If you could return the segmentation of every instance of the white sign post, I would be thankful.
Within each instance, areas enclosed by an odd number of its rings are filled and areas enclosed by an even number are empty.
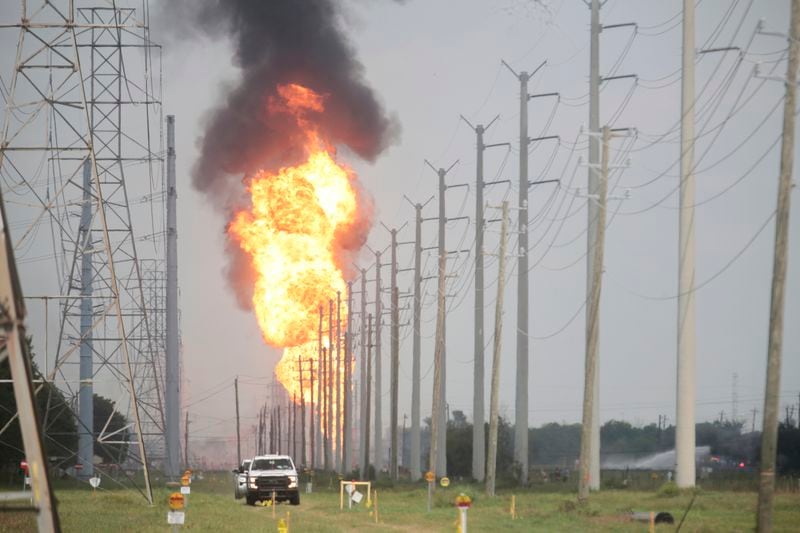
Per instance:
[[[185,512],[181,511],[168,511],[167,522],[171,527],[171,532],[176,533],[185,522]]]
[[[348,496],[348,509],[352,509],[353,493],[355,489],[354,485],[351,483],[349,483],[345,485],[345,491],[347,492]]]

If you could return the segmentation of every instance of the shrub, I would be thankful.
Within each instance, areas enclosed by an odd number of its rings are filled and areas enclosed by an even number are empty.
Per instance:
[[[657,494],[661,497],[673,497],[677,496],[680,492],[679,488],[675,482],[670,481],[663,484],[658,490]]]

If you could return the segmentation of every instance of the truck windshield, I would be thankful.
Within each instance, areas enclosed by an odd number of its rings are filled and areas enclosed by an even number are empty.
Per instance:
[[[289,459],[283,458],[279,458],[275,459],[256,459],[251,465],[251,470],[292,470],[292,465]]]

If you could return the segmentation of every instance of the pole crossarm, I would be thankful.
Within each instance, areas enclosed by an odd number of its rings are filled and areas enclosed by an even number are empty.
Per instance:
[[[616,75],[605,77],[601,76],[600,79],[601,82],[611,81],[625,79],[636,79],[638,82],[638,74],[626,74],[624,75]]]

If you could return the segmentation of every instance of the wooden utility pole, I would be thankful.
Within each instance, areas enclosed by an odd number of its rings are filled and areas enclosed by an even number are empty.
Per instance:
[[[606,217],[608,162],[610,131],[606,125],[602,131],[602,153],[600,175],[596,197],[590,195],[588,202],[598,202],[596,240],[593,247],[592,259],[594,263],[592,267],[593,279],[591,285],[590,299],[587,303],[589,321],[587,325],[584,398],[581,437],[579,501],[587,501],[591,486],[592,478],[591,472],[592,436],[596,413],[594,406],[596,400],[595,396],[599,327],[599,318]]]
[[[326,375],[327,391],[327,400],[325,454],[325,459],[326,469],[330,468],[335,470],[336,466],[333,457],[333,427],[334,407],[333,403],[334,375],[333,369],[334,347],[334,331],[333,298],[329,299],[328,328],[328,342]]]
[[[287,397],[288,432],[287,437],[287,447],[292,457],[296,458],[296,426],[295,393],[292,393],[292,395]]]
[[[341,335],[342,331],[341,326],[341,292],[337,291],[336,327],[335,334],[336,363],[335,374],[335,392],[336,392],[334,432],[336,436],[335,456],[336,468],[336,472],[343,472],[342,467],[343,460],[342,415],[342,378]]]
[[[309,375],[310,385],[309,389],[310,395],[310,403],[309,414],[310,418],[309,425],[310,449],[310,455],[311,469],[314,470],[316,466],[315,457],[316,459],[315,450],[315,427],[314,410],[316,406],[314,396],[314,374],[315,370],[314,359],[309,359],[310,366]]]
[[[323,346],[321,350],[322,357],[319,373],[319,379],[322,383],[321,398],[322,404],[321,421],[321,433],[322,439],[319,444],[323,462],[323,469],[327,471],[330,467],[329,457],[326,452],[329,445],[327,428],[329,419],[329,409],[327,389],[327,365],[328,353],[327,348]]]
[[[763,421],[758,509],[758,531],[763,533],[772,531],[772,523],[777,445],[780,374],[782,353],[785,289],[787,266],[789,226],[794,152],[797,79],[797,71],[800,58],[800,0],[792,0],[791,7],[788,66],[787,66],[779,184],[776,214],[774,258],[771,297],[767,367]]]
[[[283,430],[281,422],[281,409],[279,404],[275,406],[276,412],[277,430],[276,441],[277,453],[281,454],[283,450],[283,446],[282,439]]]
[[[371,376],[372,366],[371,362],[372,352],[372,345],[371,341],[372,335],[372,317],[371,313],[368,317],[367,335],[364,341],[367,347],[366,368],[366,385],[365,392],[366,396],[363,400],[365,405],[364,430],[364,447],[362,451],[363,458],[362,467],[362,479],[367,479],[369,475],[369,451],[370,411],[371,383]]]
[[[238,380],[238,375],[234,380],[235,392],[235,402],[236,424],[237,451],[237,466],[241,464],[242,461],[241,456],[240,416],[239,407]]]
[[[276,453],[274,442],[274,408],[270,409],[269,428],[269,446],[268,450],[270,454]]]
[[[300,440],[301,442],[301,463],[305,468],[307,465],[305,432],[306,424],[304,391],[303,368],[303,362],[302,358],[298,357],[298,367],[300,387],[300,397],[301,419],[301,424],[300,428],[301,436]]]
[[[364,451],[367,447],[365,437],[368,427],[367,422],[367,413],[365,400],[366,396],[366,386],[367,380],[366,376],[367,346],[369,342],[367,335],[366,318],[367,271],[363,267],[360,271],[361,285],[360,318],[360,377],[359,384],[360,390],[358,406],[359,406],[359,453],[362,458],[364,457]]]
[[[486,495],[495,496],[496,467],[498,432],[499,400],[499,383],[501,356],[502,324],[503,306],[505,283],[505,271],[508,221],[508,202],[504,201],[502,205],[502,215],[499,260],[498,280],[497,284],[498,290],[496,302],[493,349],[493,357],[490,398],[489,437],[486,470]]]
[[[319,306],[318,342],[317,387],[317,415],[318,421],[314,429],[317,437],[316,441],[318,454],[315,459],[317,466],[322,465],[324,469],[328,469],[325,463],[323,458],[324,454],[322,450],[324,449],[324,429],[325,397],[324,380],[325,358],[322,344],[323,312],[323,307]]]
[[[353,390],[352,383],[352,340],[353,336],[352,331],[352,319],[353,315],[352,308],[353,304],[352,295],[352,282],[348,282],[347,297],[347,312],[345,338],[344,384],[343,427],[343,456],[342,460],[343,466],[342,473],[346,474],[352,469],[352,433],[353,429],[352,418],[352,410],[353,406],[352,395]]]
[[[407,418],[407,414],[404,413],[403,418],[402,440],[402,444],[400,448],[401,453],[400,454],[401,459],[400,461],[403,466],[407,468],[407,463],[404,458],[405,451],[406,447],[406,432]]]
[[[189,469],[189,456],[188,452],[189,432],[189,414],[187,410],[185,414],[184,441],[184,461],[185,469]]]

